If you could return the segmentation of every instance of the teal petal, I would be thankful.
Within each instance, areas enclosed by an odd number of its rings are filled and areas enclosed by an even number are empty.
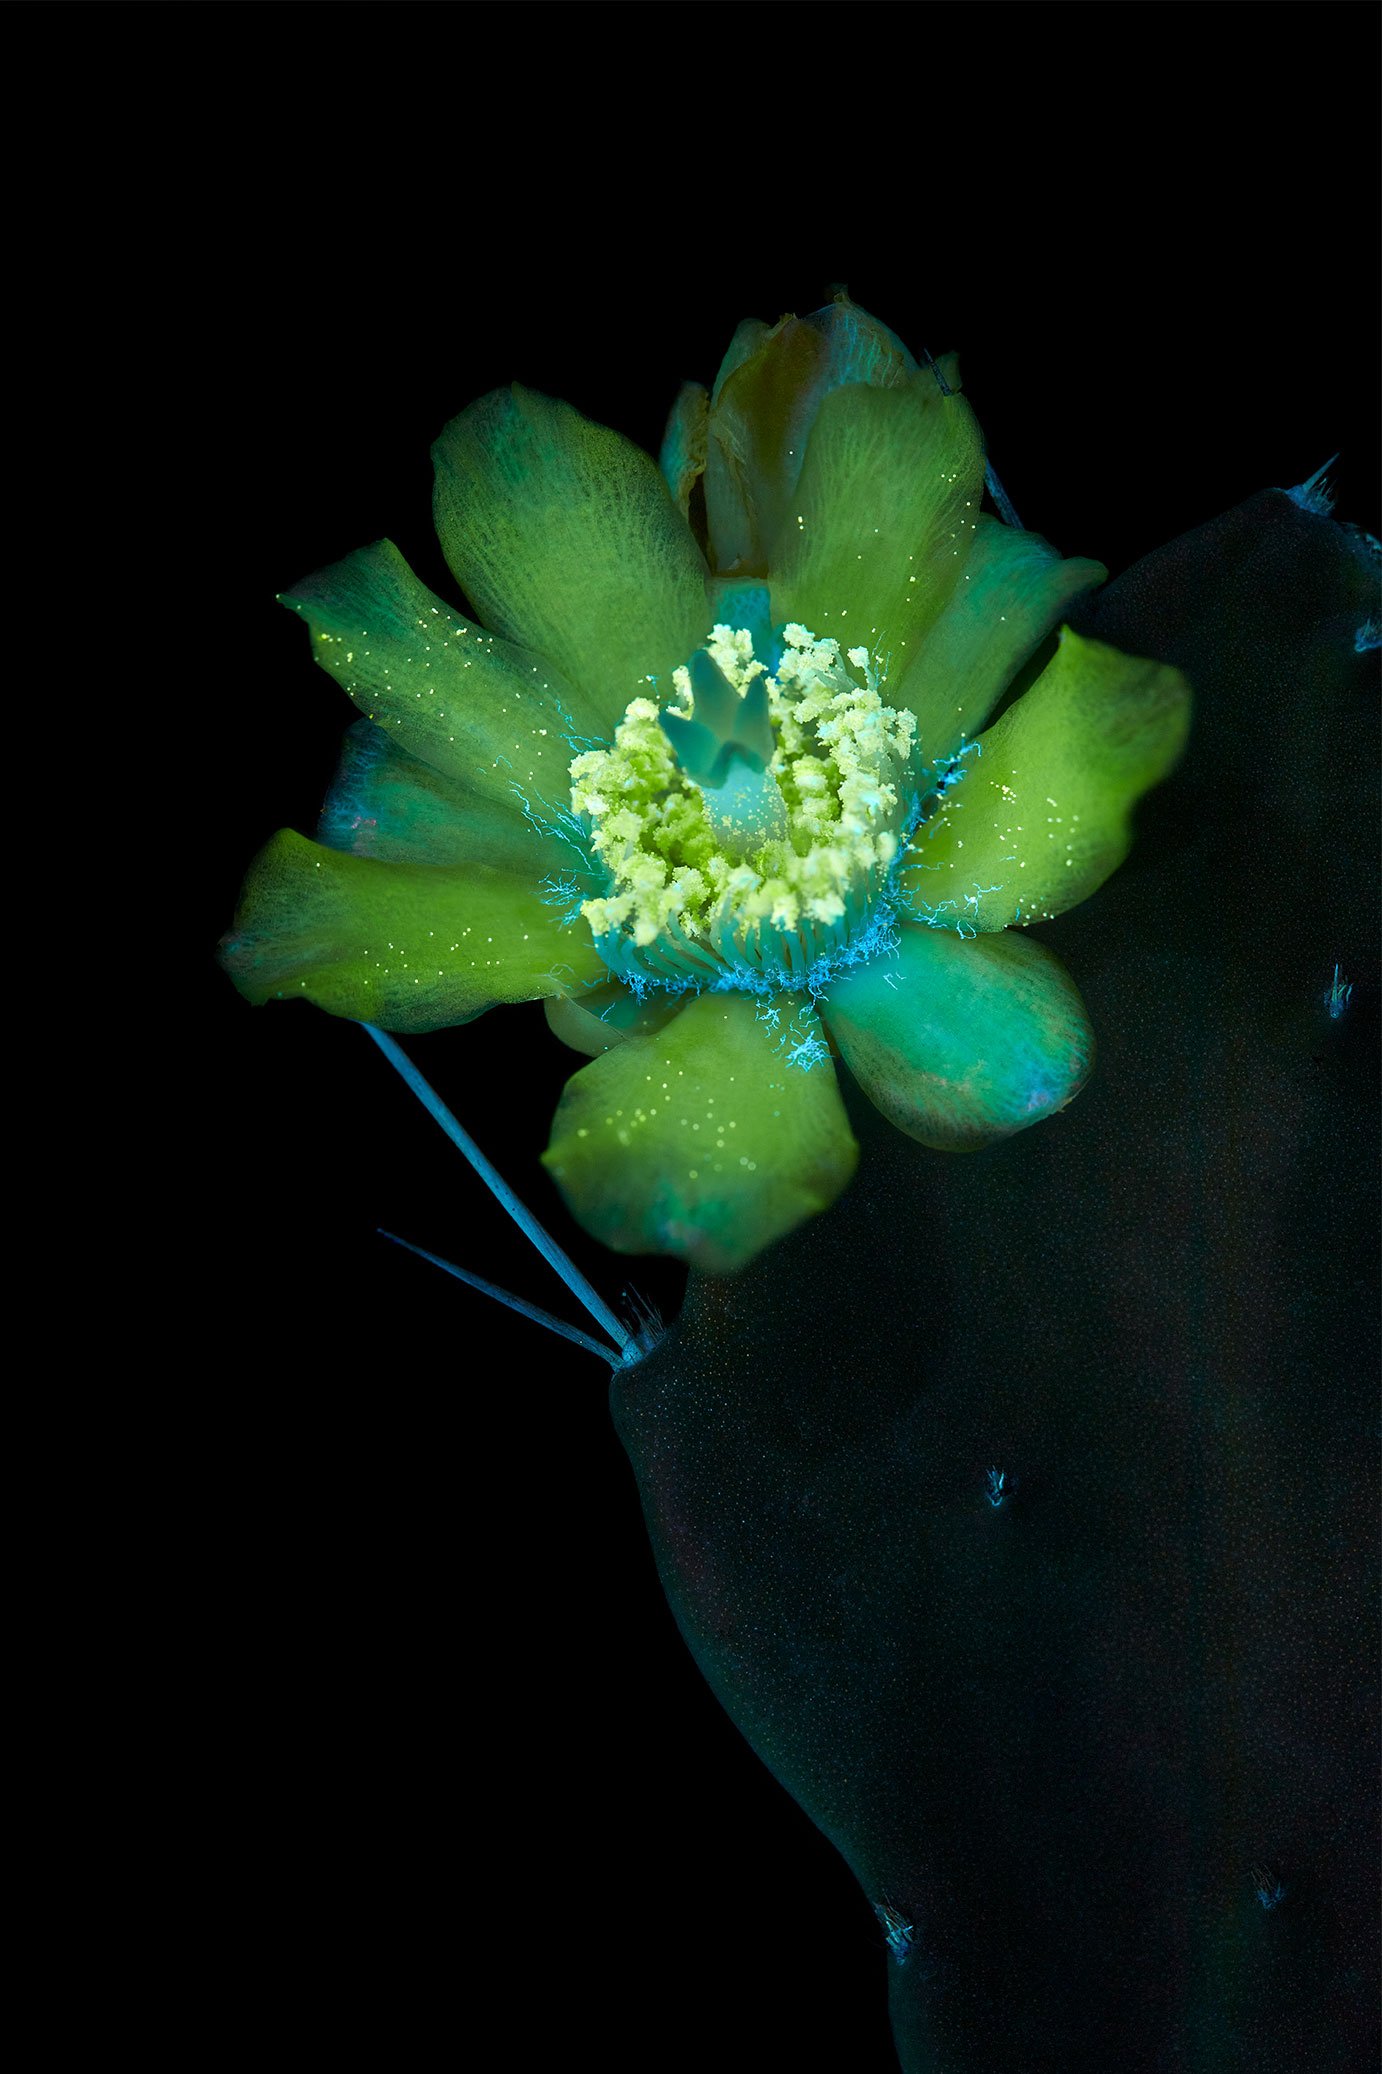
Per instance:
[[[1057,957],[1034,939],[1013,934],[968,938],[909,924],[901,932],[896,959],[880,959],[833,982],[822,1007],[826,1025],[843,1059],[875,1106],[902,1131],[937,1150],[973,1149],[1026,1128],[1065,1106],[1081,1088],[1093,1063],[1093,1036],[1077,989]]]
[[[586,866],[583,852],[505,804],[457,785],[429,764],[407,754],[374,724],[362,719],[346,732],[340,764],[316,830],[318,840],[332,848],[383,861],[438,865],[482,862],[533,884],[566,876]],[[585,895],[599,890],[593,871],[581,881]]]
[[[449,567],[487,625],[549,658],[612,730],[631,699],[686,660],[708,632],[704,559],[653,461],[630,442],[566,405],[515,385],[482,398],[449,424],[435,444],[435,520]]]
[[[472,793],[521,812],[523,802],[550,815],[569,808],[571,757],[599,737],[596,714],[545,659],[494,636],[450,608],[417,579],[396,547],[387,540],[358,551],[297,585],[282,600],[308,622],[316,657],[365,715],[401,749]]]
[[[479,863],[441,868],[350,856],[282,830],[252,862],[231,933],[221,945],[221,963],[249,1000],[306,999],[335,1014],[402,1032],[420,1032],[467,1022],[496,1004],[557,996],[608,976],[584,926],[567,928],[528,885]]]
[[[674,502],[684,517],[688,517],[692,492],[704,473],[707,437],[708,395],[702,383],[688,382],[683,384],[670,413],[659,455],[659,467]]]
[[[919,721],[914,755],[927,764],[954,752],[962,740],[976,736],[1020,669],[1067,614],[1071,601],[1105,581],[1107,570],[1096,561],[1062,558],[1040,535],[1014,529],[981,512],[966,563],[943,611],[926,635],[910,668],[888,691],[890,704],[909,709]]]
[[[831,1204],[849,1179],[857,1157],[830,1058],[809,1001],[779,1000],[767,1021],[759,1003],[737,994],[696,995],[658,1034],[628,1038],[574,1074],[563,1093],[544,1160],[582,1227],[619,1252],[670,1254],[707,1273],[734,1273],[770,1243]]]

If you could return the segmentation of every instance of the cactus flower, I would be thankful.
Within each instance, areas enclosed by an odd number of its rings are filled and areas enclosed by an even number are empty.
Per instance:
[[[481,398],[436,443],[435,519],[444,554],[475,619],[428,591],[389,541],[359,551],[285,595],[310,628],[316,655],[360,709],[314,840],[283,831],[254,861],[222,960],[251,1001],[298,998],[398,1033],[462,1024],[500,1004],[542,999],[555,1034],[587,1057],[562,1094],[545,1160],[575,1217],[617,1251],[670,1253],[710,1272],[731,1272],[840,1194],[858,1157],[836,1076],[847,1071],[896,1127],[931,1149],[979,1148],[1063,1109],[1089,1075],[1093,1036],[1074,981],[1028,929],[1091,895],[1127,853],[1132,803],[1170,769],[1187,735],[1189,694],[1178,674],[1062,629],[1065,608],[1106,573],[983,511],[984,450],[953,360],[921,366],[887,328],[844,298],[807,318],[741,325],[711,390],[687,383],[674,405],[659,463],[567,405],[515,386]],[[995,719],[1015,675],[1060,628],[1049,662]]]

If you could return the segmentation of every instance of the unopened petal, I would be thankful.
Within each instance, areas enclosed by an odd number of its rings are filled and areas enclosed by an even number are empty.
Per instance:
[[[705,484],[708,530],[715,567],[721,574],[763,574],[768,570],[792,505],[815,419],[825,396],[845,384],[860,383],[887,388],[907,381],[917,368],[911,354],[889,329],[844,297],[804,318],[789,316],[770,328],[752,321],[740,327],[718,375],[711,401],[705,457]]]
[[[683,384],[670,412],[659,455],[659,467],[675,504],[684,517],[688,517],[692,492],[705,472],[708,408],[708,395],[702,383],[688,382]]]

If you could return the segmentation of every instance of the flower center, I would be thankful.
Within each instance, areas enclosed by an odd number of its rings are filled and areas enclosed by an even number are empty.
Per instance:
[[[870,655],[789,624],[772,645],[748,628],[721,624],[686,666],[674,672],[674,697],[665,707],[643,696],[630,702],[610,747],[578,754],[570,766],[572,812],[584,818],[590,852],[606,876],[607,891],[580,906],[609,970],[640,993],[648,987],[818,991],[833,970],[881,947],[874,939],[893,925],[888,880],[917,813],[917,787],[909,769],[915,718],[884,704]]]

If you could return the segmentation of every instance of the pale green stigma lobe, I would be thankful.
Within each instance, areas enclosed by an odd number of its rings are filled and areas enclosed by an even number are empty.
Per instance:
[[[760,670],[740,693],[704,648],[695,653],[687,669],[693,696],[693,717],[666,710],[659,716],[679,768],[701,792],[704,807],[724,854],[739,862],[768,843],[785,841],[789,833],[786,803],[768,768],[776,747],[770,715],[766,676]]]
[[[716,786],[723,782],[734,752],[755,771],[764,771],[775,749],[764,676],[758,673],[742,692],[736,688],[705,649],[696,652],[686,670],[693,696],[694,719],[689,720],[665,711],[661,720],[682,766],[698,784]]]
[[[701,786],[702,802],[722,852],[737,863],[761,851],[766,845],[787,840],[789,830],[786,804],[773,777],[765,770],[755,770],[747,760],[738,760],[737,744],[729,750],[732,760],[722,784]]]
[[[702,651],[674,673],[674,703],[663,711],[651,697],[632,700],[609,748],[583,753],[572,762],[572,810],[586,821],[590,851],[607,876],[607,891],[580,909],[610,970],[633,987],[795,989],[848,954],[880,921],[880,903],[918,802],[910,761],[916,722],[884,704],[867,650],[855,648],[842,660],[838,645],[794,624],[784,628],[776,674],[770,674],[747,629],[718,625]]]

